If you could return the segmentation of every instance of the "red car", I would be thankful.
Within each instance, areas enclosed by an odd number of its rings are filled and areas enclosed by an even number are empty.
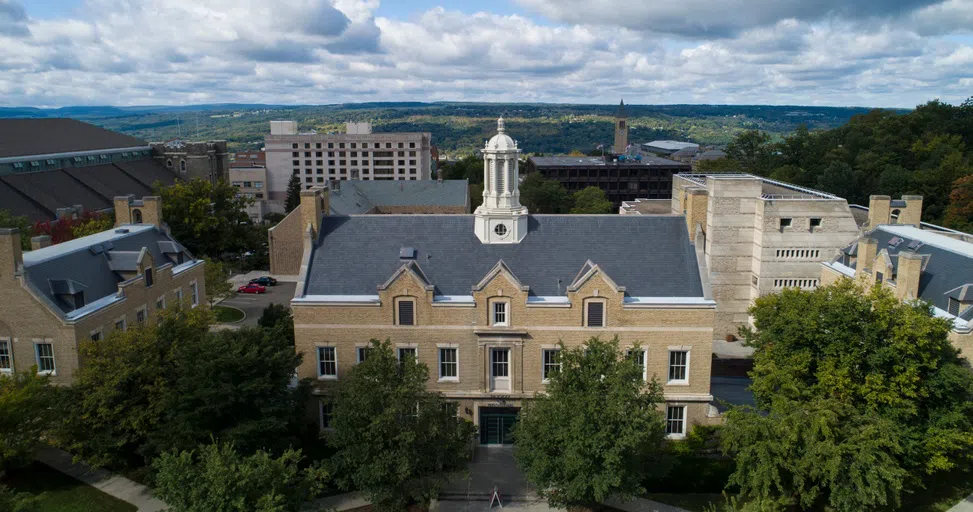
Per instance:
[[[266,287],[255,283],[250,283],[243,286],[238,287],[238,293],[244,293],[259,294],[266,293]]]

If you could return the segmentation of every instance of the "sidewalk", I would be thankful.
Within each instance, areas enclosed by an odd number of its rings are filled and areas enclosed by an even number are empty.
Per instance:
[[[42,448],[38,453],[35,459],[55,469],[114,497],[136,506],[139,512],[160,512],[166,509],[165,503],[153,497],[150,488],[100,468],[93,468],[83,463],[77,464],[73,463],[71,454],[55,448]]]
[[[948,512],[973,512],[973,495],[970,495],[952,507]]]
[[[350,493],[342,494],[327,497],[316,500],[305,506],[304,509],[309,512],[330,511],[335,511],[340,512],[370,505],[370,502],[363,497],[360,492],[354,492]]]
[[[677,507],[641,498],[636,498],[630,501],[621,501],[617,499],[606,500],[605,504],[623,511],[630,512],[689,512],[684,509]]]

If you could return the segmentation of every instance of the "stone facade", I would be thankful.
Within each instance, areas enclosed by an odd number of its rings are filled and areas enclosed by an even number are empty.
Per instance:
[[[200,178],[214,183],[220,179],[227,179],[230,162],[226,141],[205,141],[195,142],[179,140],[172,140],[165,142],[157,142],[151,144],[153,155],[155,159],[182,179],[188,181],[194,178]]]
[[[0,371],[27,371],[38,365],[38,344],[51,344],[55,369],[49,373],[52,383],[66,385],[71,384],[82,361],[79,355],[79,344],[84,341],[104,338],[116,331],[137,327],[141,323],[153,323],[161,307],[171,307],[181,299],[188,307],[194,307],[203,301],[205,286],[203,261],[177,266],[169,262],[154,262],[150,253],[145,253],[134,272],[126,273],[117,285],[116,300],[76,318],[65,318],[49,300],[29,283],[24,275],[24,257],[20,247],[20,237],[17,229],[2,229],[0,233],[0,345],[6,344],[10,352],[8,361],[0,360]],[[158,229],[164,229],[161,223],[161,205],[158,216],[152,217],[152,197],[125,206],[116,201],[116,210],[119,220],[118,229],[132,225],[129,220],[135,210],[143,210],[143,224],[152,224]],[[56,251],[58,246],[39,247],[36,251]],[[146,269],[151,269],[152,279],[146,283]],[[143,203],[148,203],[151,207],[146,209]]]
[[[300,269],[304,246],[302,235],[302,219],[300,207],[289,213],[282,221],[268,230],[268,242],[270,265],[270,273],[278,275],[297,275]]]
[[[228,171],[230,184],[239,189],[239,195],[247,197],[254,201],[252,204],[246,208],[247,214],[253,222],[259,223],[263,221],[264,214],[268,212],[266,200],[266,168],[257,166],[253,167],[247,167],[231,166]]]

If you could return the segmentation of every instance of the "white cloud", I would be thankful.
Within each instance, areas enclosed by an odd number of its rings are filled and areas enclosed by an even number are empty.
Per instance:
[[[613,103],[623,96],[627,103],[742,103],[910,106],[938,97],[950,102],[966,99],[973,73],[971,44],[947,35],[961,33],[965,28],[945,29],[931,35],[928,28],[937,17],[962,15],[973,0],[948,0],[935,6],[916,8],[914,0],[885,5],[884,15],[859,7],[849,11],[831,0],[814,7],[789,1],[757,3],[767,8],[757,14],[749,1],[738,9],[703,8],[688,0],[676,8],[631,6],[623,11],[615,0],[564,0],[560,11],[553,10],[554,0],[522,0],[555,23],[523,16],[459,12],[437,7],[402,20],[377,16],[378,0],[103,0],[88,0],[85,18],[33,19],[10,0],[0,0],[0,100],[4,105],[132,104],[177,104],[207,102],[318,103],[410,100],[523,101]],[[672,19],[714,28],[697,37],[688,37],[692,31],[659,22]],[[613,7],[613,22],[598,13]]]

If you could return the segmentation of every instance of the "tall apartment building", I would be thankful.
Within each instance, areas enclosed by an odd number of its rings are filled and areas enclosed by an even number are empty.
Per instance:
[[[0,373],[21,372],[36,366],[38,372],[49,375],[55,384],[71,384],[82,361],[78,351],[81,341],[103,339],[112,333],[154,321],[159,311],[180,302],[191,308],[201,303],[205,289],[204,262],[195,258],[170,236],[162,221],[161,198],[148,196],[138,201],[124,195],[114,199],[116,226],[107,231],[53,245],[48,235],[32,238],[32,251],[22,252],[20,235],[17,229],[0,229]]]
[[[287,186],[291,176],[297,175],[305,189],[321,187],[330,180],[417,180],[430,179],[432,166],[430,153],[431,133],[373,133],[369,123],[347,123],[346,133],[299,133],[295,121],[271,121],[271,133],[265,139],[265,146],[268,176],[268,199],[272,206],[282,212],[287,193]]]
[[[391,339],[400,358],[413,357],[430,367],[428,386],[456,404],[457,413],[479,425],[482,444],[510,444],[509,431],[522,405],[546,389],[550,373],[558,370],[559,347],[580,347],[591,337],[618,338],[621,346],[644,367],[644,379],[657,378],[663,384],[666,431],[672,438],[684,437],[692,425],[716,422],[710,403],[710,371],[715,303],[707,293],[705,266],[691,242],[681,216],[531,215],[519,202],[519,149],[499,121],[498,132],[484,147],[484,202],[472,215],[387,215],[329,216],[326,196],[319,190],[303,191],[300,211],[305,244],[299,283],[291,304],[295,320],[296,349],[305,355],[297,376],[314,380],[317,414],[323,429],[329,426],[333,385],[347,377],[351,368],[366,356],[369,339]]]
[[[820,263],[829,259],[858,236],[859,228],[846,200],[830,194],[746,174],[681,174],[674,176],[671,201],[672,213],[685,215],[686,227],[698,246],[702,243],[714,298],[718,304],[714,330],[714,350],[721,354],[747,355],[749,351],[735,343],[728,343],[727,337],[737,335],[739,327],[749,324],[748,308],[756,298],[788,287],[815,288],[820,284]]]

